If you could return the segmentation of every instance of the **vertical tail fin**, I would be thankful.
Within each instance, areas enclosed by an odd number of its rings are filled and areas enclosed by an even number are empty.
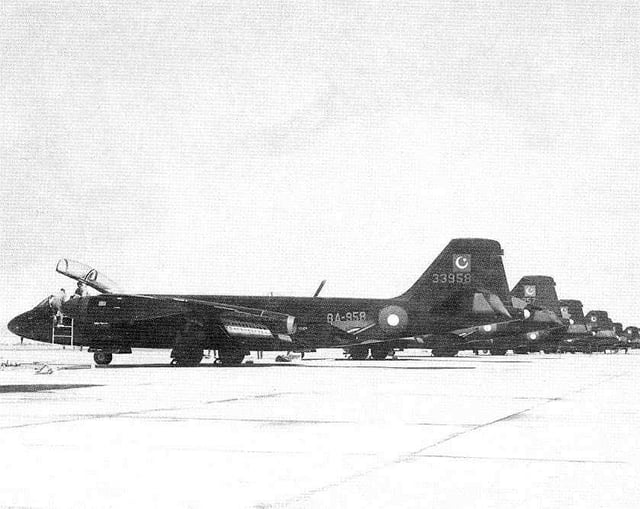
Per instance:
[[[555,288],[556,284],[553,278],[548,276],[524,276],[516,285],[511,292],[511,296],[521,299],[530,304],[544,308],[553,311],[558,317],[561,316],[561,311],[558,297]]]
[[[452,239],[435,260],[416,282],[397,299],[410,300],[418,300],[425,306],[430,308],[435,304],[444,300],[455,292],[470,288],[483,288],[497,295],[502,301],[506,300],[508,293],[508,285],[502,259],[503,252],[499,242],[494,240],[469,238],[470,239]]]
[[[596,331],[599,330],[613,330],[613,322],[609,317],[607,311],[597,310],[592,310],[587,313],[585,317],[586,324],[588,329]]]
[[[584,324],[585,320],[583,309],[583,305],[581,301],[577,300],[568,299],[564,299],[559,301],[561,317],[564,320],[573,320],[577,324]]]

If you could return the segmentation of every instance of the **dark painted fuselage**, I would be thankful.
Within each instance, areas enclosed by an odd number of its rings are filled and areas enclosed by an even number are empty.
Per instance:
[[[384,299],[297,297],[271,297],[191,295],[152,295],[152,297],[206,301],[260,309],[293,315],[297,320],[297,331],[293,339],[274,336],[244,338],[242,342],[249,348],[264,350],[299,350],[328,347],[339,347],[350,343],[348,335],[339,333],[379,323],[381,311],[390,306],[398,306],[407,311],[407,324],[400,329],[386,330],[380,327],[373,327],[370,333],[364,333],[367,339],[386,340],[398,340],[424,334],[445,334],[452,330],[477,325],[479,321],[478,313],[434,313],[420,305],[420,301],[411,301],[400,298]],[[118,323],[116,311],[105,309],[95,315],[88,309],[87,320],[74,320],[73,341],[75,345],[108,347],[115,350],[131,347],[160,348],[171,348],[175,340],[175,331],[185,319],[181,316],[128,323]],[[18,335],[40,341],[51,342],[53,313],[47,303],[43,302],[31,310],[16,317],[9,324],[10,330]],[[205,347],[215,349],[228,339],[212,320],[211,327],[207,326],[210,317],[201,313],[192,318],[204,324],[207,333]],[[484,319],[486,324],[505,318],[488,312]],[[61,344],[70,344],[70,338],[57,338],[55,342]]]

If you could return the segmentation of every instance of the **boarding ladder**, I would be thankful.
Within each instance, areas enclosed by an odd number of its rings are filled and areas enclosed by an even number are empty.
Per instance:
[[[56,340],[63,340],[70,339],[70,345],[73,349],[74,343],[74,328],[73,319],[67,316],[63,316],[61,325],[57,326],[56,324],[57,322],[54,316],[52,323],[51,343],[56,345]],[[63,343],[66,344],[66,341]]]

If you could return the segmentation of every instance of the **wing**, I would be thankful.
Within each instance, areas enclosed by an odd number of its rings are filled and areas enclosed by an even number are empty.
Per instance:
[[[286,314],[265,310],[196,299],[190,299],[165,296],[131,295],[125,294],[105,294],[101,295],[71,299],[63,305],[63,312],[78,321],[93,323],[128,324],[129,325],[168,318],[183,317],[203,323],[214,323],[222,327],[230,337],[239,337],[273,336],[285,341],[291,341],[291,334],[296,333],[297,325],[295,317]]]

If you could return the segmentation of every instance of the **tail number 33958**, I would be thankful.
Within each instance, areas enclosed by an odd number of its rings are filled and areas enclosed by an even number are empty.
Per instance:
[[[469,284],[471,281],[471,274],[458,272],[459,273],[436,273],[432,274],[432,283],[439,284]]]

